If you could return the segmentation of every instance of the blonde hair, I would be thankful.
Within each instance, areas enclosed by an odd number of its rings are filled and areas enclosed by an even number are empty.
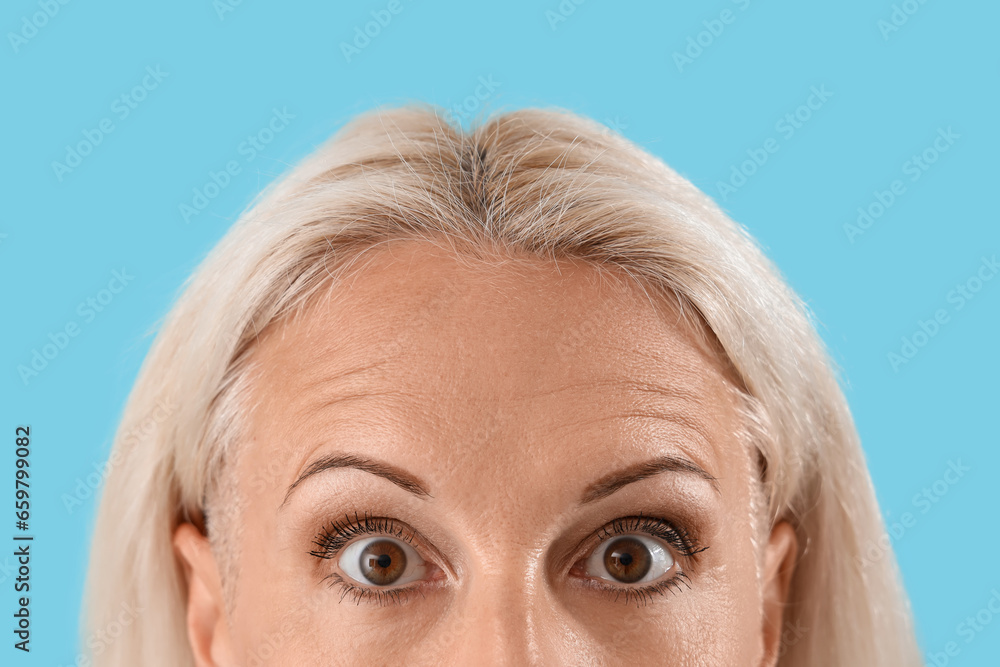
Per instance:
[[[322,285],[330,285],[351,258],[383,241],[407,238],[445,238],[475,246],[500,246],[546,258],[571,257],[621,269],[662,294],[674,295],[705,323],[740,382],[759,455],[768,521],[789,520],[798,534],[800,553],[785,617],[785,639],[778,665],[874,665],[888,667],[920,664],[908,603],[902,590],[851,415],[809,314],[750,236],[694,186],[656,158],[601,125],[564,111],[522,110],[494,117],[468,132],[455,127],[438,110],[408,107],[361,115],[256,200],[203,263],[168,316],[142,368],[123,414],[97,519],[88,580],[90,646],[97,665],[192,665],[185,625],[186,588],[170,540],[179,521],[202,516],[224,461],[234,454],[240,424],[238,398],[246,381],[247,360],[259,333],[300,308]],[[134,621],[95,647],[94,634],[117,622],[124,604],[140,610]],[[882,558],[864,559],[866,549],[882,544]]]

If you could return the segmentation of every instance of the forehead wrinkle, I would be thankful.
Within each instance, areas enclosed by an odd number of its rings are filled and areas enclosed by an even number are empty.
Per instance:
[[[711,441],[706,428],[706,424],[692,416],[701,409],[717,407],[709,389],[699,387],[687,388],[681,383],[673,384],[669,388],[655,383],[629,379],[613,379],[604,381],[585,381],[566,384],[553,389],[533,392],[524,398],[525,401],[533,401],[543,397],[552,397],[560,393],[582,389],[607,388],[626,391],[609,392],[609,394],[623,400],[629,407],[630,412],[616,412],[612,415],[574,422],[578,424],[594,422],[618,417],[648,417],[675,422],[692,430],[707,443]],[[640,405],[636,405],[637,401],[629,399],[644,399]],[[712,415],[717,414],[712,410],[706,414]],[[666,403],[661,398],[669,399]]]
[[[606,422],[620,421],[625,422],[638,419],[648,419],[674,427],[679,427],[683,432],[691,435],[696,446],[691,448],[691,442],[686,437],[681,439],[654,437],[644,434],[634,439],[616,440],[615,445],[633,440],[637,443],[648,441],[657,444],[671,444],[676,446],[678,450],[688,456],[697,464],[717,477],[718,471],[712,472],[718,465],[709,465],[702,459],[707,457],[713,464],[717,463],[719,448],[709,435],[701,422],[688,416],[681,412],[634,410],[636,411],[617,412],[607,415],[575,420],[571,423],[557,425],[555,431],[563,430]]]
[[[317,373],[311,378],[299,383],[299,389],[306,391],[328,386],[332,384],[336,384],[344,380],[351,379],[365,374],[387,363],[387,358],[360,366],[343,368],[328,374]],[[295,377],[302,378],[301,374]]]
[[[616,377],[608,379],[589,379],[563,384],[555,388],[533,391],[530,395],[531,399],[554,396],[559,393],[580,389],[606,388],[613,389],[623,389],[637,395],[656,395],[704,405],[705,389],[701,386],[685,387],[683,381],[673,382],[669,388],[653,382],[627,378]]]
[[[603,422],[622,421],[627,421],[631,419],[650,419],[680,427],[694,435],[700,444],[706,447],[711,447],[711,438],[701,422],[692,418],[683,412],[678,412],[652,409],[648,410],[636,409],[638,410],[613,411],[605,415],[599,415],[581,419],[575,419],[571,422],[564,423],[557,426],[558,429],[571,429],[577,426],[599,424]]]
[[[562,392],[574,390],[613,389],[606,394],[613,397],[610,401],[601,400],[585,417],[555,424],[554,431],[559,432],[586,426],[618,421],[651,420],[682,429],[688,435],[677,442],[673,437],[666,441],[675,445],[699,465],[718,476],[719,457],[726,444],[718,440],[726,435],[714,432],[718,423],[719,410],[727,410],[728,398],[723,397],[720,404],[717,393],[707,380],[693,386],[682,381],[666,386],[654,382],[625,378],[615,378],[608,380],[571,383],[549,390],[535,392],[524,400],[531,401],[543,396],[553,397]],[[643,435],[641,441],[649,439],[647,435]],[[650,442],[657,442],[659,438],[653,438]]]
[[[401,390],[387,390],[383,391],[360,391],[349,393],[335,393],[331,395],[324,395],[315,397],[316,400],[306,401],[296,410],[291,414],[302,417],[318,414],[331,407],[345,403],[367,399],[387,397],[398,397],[413,398],[413,395]]]

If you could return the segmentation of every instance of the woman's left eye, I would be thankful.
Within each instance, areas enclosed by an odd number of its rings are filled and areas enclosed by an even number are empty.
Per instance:
[[[317,547],[308,553],[322,560],[335,560],[338,568],[332,572],[327,568],[323,579],[341,588],[342,596],[351,595],[359,604],[362,600],[381,605],[404,602],[410,593],[422,588],[423,583],[443,582],[446,578],[435,563],[422,558],[416,547],[424,543],[408,525],[394,519],[366,514],[333,521],[321,530],[312,543]],[[571,570],[573,576],[589,579],[591,584],[629,602],[645,603],[653,599],[653,593],[679,592],[682,585],[690,587],[689,580],[678,559],[692,559],[708,547],[700,547],[687,531],[664,519],[640,515],[618,518],[601,528],[595,536],[600,542],[589,555],[577,560]]]
[[[598,546],[586,560],[584,571],[587,576],[598,578],[615,583],[634,584],[651,582],[661,578],[673,569],[675,561],[669,550],[656,539],[642,535],[624,535],[607,540]]]
[[[357,583],[368,586],[398,586],[423,578],[428,565],[411,546],[402,541],[387,537],[372,537],[356,541],[344,548],[338,561],[341,570]]]

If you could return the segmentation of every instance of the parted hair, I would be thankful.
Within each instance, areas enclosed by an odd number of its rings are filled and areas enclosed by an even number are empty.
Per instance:
[[[779,665],[818,667],[921,665],[908,604],[888,541],[855,427],[835,371],[808,310],[744,228],[729,218],[712,200],[660,160],[604,126],[566,111],[529,109],[494,115],[466,131],[434,107],[409,106],[371,111],[356,118],[257,197],[189,279],[159,329],[128,400],[114,441],[92,542],[82,640],[95,665],[180,667],[194,664],[186,633],[186,584],[172,546],[172,533],[181,521],[204,519],[224,465],[238,447],[250,357],[260,332],[287,319],[323,287],[336,288],[338,274],[365,250],[394,239],[435,238],[477,247],[501,247],[547,259],[567,257],[622,269],[656,294],[679,301],[699,322],[735,375],[758,458],[767,522],[790,521],[798,535],[799,555],[791,584]],[[208,510],[208,530],[215,546],[226,541]],[[118,622],[125,606],[138,611],[127,625]],[[105,639],[113,623],[119,628],[115,639]],[[879,558],[864,556],[874,546]]]

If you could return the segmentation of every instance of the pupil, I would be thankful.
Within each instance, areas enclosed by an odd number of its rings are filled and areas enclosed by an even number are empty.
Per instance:
[[[608,546],[604,554],[604,564],[607,571],[616,579],[624,583],[634,583],[644,578],[651,568],[653,557],[649,550],[644,543],[634,537],[624,537],[615,540]]]
[[[407,568],[407,560],[405,552],[398,544],[390,540],[378,540],[372,542],[365,547],[360,556],[360,568],[363,575],[370,583],[378,585],[389,585],[395,582],[403,575]]]

